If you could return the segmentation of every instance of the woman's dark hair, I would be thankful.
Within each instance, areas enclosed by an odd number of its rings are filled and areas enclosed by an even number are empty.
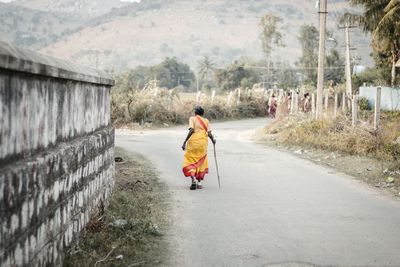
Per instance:
[[[198,115],[203,116],[204,114],[204,109],[200,106],[196,106],[198,107],[195,107],[194,111],[196,115]]]

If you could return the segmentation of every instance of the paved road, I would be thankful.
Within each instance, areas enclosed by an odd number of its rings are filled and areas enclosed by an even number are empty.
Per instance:
[[[393,200],[344,175],[286,153],[277,151],[252,142],[247,138],[252,130],[265,124],[265,120],[257,119],[244,121],[217,123],[212,126],[217,139],[222,186],[219,191],[212,158],[210,158],[210,173],[206,178],[203,190],[189,191],[189,179],[184,179],[181,171],[182,153],[180,146],[186,134],[186,128],[182,127],[127,136],[117,136],[116,145],[143,154],[154,163],[173,195],[175,223],[170,235],[174,253],[171,265],[178,266],[372,266],[400,266],[400,203]],[[208,155],[212,156],[211,144]]]

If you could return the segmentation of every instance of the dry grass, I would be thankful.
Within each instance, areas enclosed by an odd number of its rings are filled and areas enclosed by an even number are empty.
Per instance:
[[[194,108],[196,105],[196,94],[182,94],[177,90],[170,90],[154,87],[143,90],[135,90],[112,93],[112,118],[115,125],[119,126],[131,123],[137,123],[142,125],[148,123],[156,125],[171,124],[173,125],[186,123],[188,119],[193,113]],[[226,94],[216,96],[212,102],[211,95],[203,94],[200,99],[200,104],[205,110],[207,118],[215,120],[237,119],[242,118],[249,118],[261,116],[266,116],[268,108],[267,103],[262,92],[252,91],[244,91],[243,89],[239,103],[237,103],[237,92],[233,93],[229,102]]]
[[[108,208],[100,205],[98,213],[94,213],[86,228],[85,235],[76,246],[71,249],[62,266],[128,266],[132,264],[143,266],[165,265],[168,260],[168,245],[163,237],[168,227],[168,202],[169,196],[165,186],[159,182],[153,167],[139,155],[133,155],[117,148],[116,155],[122,157],[124,161],[116,164],[116,175],[115,184]],[[124,220],[123,224],[118,225],[118,221]],[[123,259],[118,259],[117,255],[122,255]]]
[[[272,137],[279,142],[294,145],[303,145],[327,150],[344,152],[351,155],[370,156],[381,160],[400,161],[400,144],[396,141],[400,134],[400,113],[384,113],[382,117],[381,129],[377,131],[373,130],[369,122],[360,123],[357,127],[351,127],[351,122],[347,117],[343,116],[333,119],[312,120],[303,114],[292,116],[276,121],[265,130],[268,137]],[[370,120],[371,114],[363,114]]]

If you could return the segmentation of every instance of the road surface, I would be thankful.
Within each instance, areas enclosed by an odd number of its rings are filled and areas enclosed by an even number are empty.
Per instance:
[[[381,194],[345,175],[296,157],[291,154],[278,151],[250,141],[249,137],[254,129],[266,125],[266,119],[257,119],[232,122],[216,123],[212,125],[213,131],[217,138],[217,149],[222,181],[222,190],[218,189],[211,142],[209,148],[210,172],[203,184],[204,190],[189,191],[190,179],[184,178],[181,172],[183,153],[180,147],[187,133],[187,126],[130,135],[116,135],[116,145],[144,155],[156,166],[161,178],[168,186],[172,193],[174,223],[169,235],[173,252],[171,265],[176,266],[400,266],[400,206],[399,202]]]

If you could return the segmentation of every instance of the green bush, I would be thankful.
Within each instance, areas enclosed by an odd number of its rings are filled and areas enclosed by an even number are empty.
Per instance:
[[[367,98],[363,97],[361,97],[358,99],[359,107],[361,111],[370,110],[369,102]]]

